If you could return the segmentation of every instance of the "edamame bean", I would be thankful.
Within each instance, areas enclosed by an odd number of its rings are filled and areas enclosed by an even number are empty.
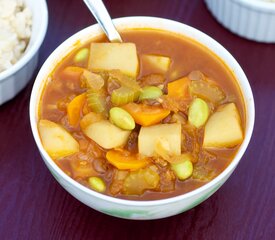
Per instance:
[[[117,107],[112,107],[114,108],[111,108],[109,113],[110,117],[110,121],[118,127],[125,130],[131,130],[135,128],[135,122],[133,118],[128,112],[121,108]]]
[[[158,98],[163,95],[163,94],[162,90],[158,87],[154,86],[148,86],[143,88],[141,93],[139,97],[139,100],[151,99],[155,99]]]
[[[79,63],[84,61],[87,60],[89,53],[89,49],[87,48],[83,48],[79,50],[74,57],[74,61],[75,63]]]
[[[189,108],[188,115],[188,121],[193,125],[198,128],[204,125],[206,122],[209,116],[209,108],[207,103],[203,100],[199,98],[195,98],[197,99],[193,100]]]
[[[171,164],[171,168],[174,172],[178,178],[178,179],[183,180],[187,179],[188,178],[192,175],[193,171],[193,164],[190,159],[189,161],[189,156],[187,153],[186,156],[184,155],[183,159],[184,160],[179,162]]]
[[[89,186],[94,190],[98,192],[104,192],[106,189],[106,185],[105,183],[101,178],[97,177],[90,177],[88,180]]]

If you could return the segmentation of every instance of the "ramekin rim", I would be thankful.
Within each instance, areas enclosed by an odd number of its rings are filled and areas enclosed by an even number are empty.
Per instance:
[[[229,0],[231,1],[242,5],[257,11],[261,10],[262,12],[271,13],[275,13],[275,2],[271,2],[260,0]]]

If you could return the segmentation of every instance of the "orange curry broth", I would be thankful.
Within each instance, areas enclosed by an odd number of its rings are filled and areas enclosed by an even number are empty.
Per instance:
[[[136,44],[138,55],[145,54],[158,54],[170,57],[172,61],[169,69],[165,76],[168,81],[172,81],[184,76],[188,75],[191,71],[198,70],[202,72],[208,77],[215,81],[223,90],[226,95],[227,100],[231,102],[232,96],[240,114],[243,131],[245,131],[245,107],[242,95],[233,73],[220,58],[203,46],[193,40],[182,36],[167,32],[147,29],[141,30],[128,30],[121,33],[124,42],[132,42]],[[66,81],[60,77],[64,68],[73,65],[73,52],[61,61],[55,69],[49,76],[50,80],[44,90],[40,104],[40,119],[47,119],[62,125],[72,134],[74,138],[80,142],[80,151],[89,151],[89,157],[94,158],[105,158],[106,151],[83,135],[79,126],[75,128],[70,127],[66,119],[66,107],[63,111],[49,107],[62,99],[71,98],[85,91],[80,86],[80,82],[78,78],[66,79]],[[138,200],[148,200],[161,199],[178,195],[191,191],[203,185],[208,182],[190,178],[184,181],[176,180],[175,190],[170,192],[162,192],[146,191],[142,196],[128,196],[120,194],[115,196],[119,198]],[[236,147],[228,149],[211,150],[210,153],[216,156],[217,160],[209,160],[207,164],[207,168],[212,169],[213,178],[221,173],[228,165],[234,157],[238,150],[239,146]],[[73,176],[71,171],[69,161],[74,157],[67,157],[55,161],[58,166],[66,173],[82,184],[87,186],[87,183],[82,179]],[[150,74],[154,73],[154,70],[147,66],[140,65],[139,74],[138,78]],[[104,176],[94,171],[96,176],[104,177],[108,189],[112,180],[112,170]],[[93,40],[95,42],[108,42],[104,36]],[[179,72],[172,80],[170,74],[175,70]],[[112,195],[108,191],[104,194]],[[86,47],[90,47],[88,43]]]

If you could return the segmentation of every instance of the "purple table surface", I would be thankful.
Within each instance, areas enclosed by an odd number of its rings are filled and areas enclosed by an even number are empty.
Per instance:
[[[256,113],[256,120],[252,140],[244,156],[234,173],[218,192],[197,207],[179,215],[165,219],[149,221],[133,221],[120,219],[105,215],[87,207],[67,193],[54,179],[43,162],[33,139],[30,127],[28,111],[30,95],[36,72],[27,87],[12,100],[0,106],[0,239],[154,239],[275,239],[275,150],[275,44],[262,44],[243,39],[231,33],[218,24],[209,12],[202,0],[172,0],[168,1],[160,0],[143,1],[131,0],[106,0],[105,3],[112,17],[143,15],[167,18],[188,24],[203,31],[215,39],[231,52],[243,68],[250,82],[255,97]],[[49,23],[47,35],[41,49],[39,67],[56,47],[68,37],[83,28],[95,23],[94,19],[80,0],[48,0],[49,18]]]

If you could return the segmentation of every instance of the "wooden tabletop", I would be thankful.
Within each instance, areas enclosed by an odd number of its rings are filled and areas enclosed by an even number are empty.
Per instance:
[[[27,87],[12,100],[0,106],[0,239],[157,239],[275,239],[275,95],[275,44],[262,44],[243,39],[231,33],[215,21],[202,0],[172,0],[168,1],[160,0],[141,1],[133,0],[104,0],[113,18],[119,17],[141,15],[167,18],[188,24],[203,31],[218,41],[230,51],[243,68],[250,82],[254,95],[256,107],[256,119],[253,137],[245,154],[237,168],[228,181],[210,198],[195,208],[176,216],[160,220],[146,221],[133,221],[120,219],[105,215],[87,207],[67,193],[55,180],[46,167],[40,156],[31,132],[28,113],[30,93],[37,71]],[[48,0],[49,19],[48,31],[40,53],[39,67],[56,47],[68,37],[83,28],[95,23],[94,19],[80,0]]]

